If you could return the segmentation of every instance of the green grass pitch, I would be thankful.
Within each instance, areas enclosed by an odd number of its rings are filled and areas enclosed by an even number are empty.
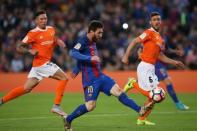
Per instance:
[[[94,111],[74,120],[72,124],[74,131],[153,131],[151,130],[160,131],[197,131],[197,94],[179,94],[179,98],[191,108],[187,111],[177,111],[169,96],[161,103],[156,105],[152,113],[149,118],[150,121],[156,122],[156,126],[139,126],[135,125],[136,121],[137,115],[134,111],[120,104],[115,97],[108,97],[102,94],[101,93],[97,102],[97,106]],[[61,118],[49,112],[53,103],[54,94],[40,93],[32,93],[19,98],[4,105],[0,107],[0,131],[63,131],[63,123]],[[67,113],[71,113],[78,105],[83,103],[83,94],[68,94],[66,93],[63,100],[62,106]],[[135,101],[141,105],[145,100],[144,96],[137,94],[129,94]],[[4,95],[1,92],[0,96]]]

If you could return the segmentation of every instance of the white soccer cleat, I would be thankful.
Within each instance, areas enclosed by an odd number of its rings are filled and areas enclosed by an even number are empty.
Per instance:
[[[60,106],[56,105],[53,105],[52,110],[51,108],[51,112],[56,114],[60,116],[66,116],[67,114],[62,110]]]

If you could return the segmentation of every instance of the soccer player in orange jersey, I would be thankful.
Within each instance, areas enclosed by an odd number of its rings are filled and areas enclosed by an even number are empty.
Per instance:
[[[155,74],[155,64],[158,59],[166,63],[174,65],[181,68],[184,68],[184,64],[180,61],[177,61],[169,58],[162,53],[162,50],[166,49],[165,48],[164,41],[159,33],[160,28],[161,24],[161,17],[159,13],[157,12],[152,12],[150,16],[150,23],[151,27],[143,32],[143,33],[132,41],[129,45],[122,59],[122,63],[128,64],[128,58],[131,51],[138,43],[142,43],[143,47],[143,48],[142,52],[140,56],[141,60],[137,68],[137,78],[138,82],[133,78],[131,79],[127,85],[127,89],[130,88],[136,88],[137,90],[148,98],[148,102],[153,100],[149,97],[149,91],[150,91],[157,87],[159,83],[158,80],[157,76]],[[151,110],[148,112],[143,116],[139,117],[137,121],[137,125],[155,125],[155,123],[146,120],[151,111]]]
[[[55,64],[51,62],[50,62],[53,52],[55,46],[58,45],[63,48],[65,48],[65,44],[62,40],[58,39],[55,35],[55,31],[54,27],[50,26],[47,26],[47,16],[45,11],[40,11],[35,14],[35,16],[36,28],[30,30],[22,41],[22,42],[18,44],[17,49],[17,51],[23,54],[29,53],[30,54],[34,56],[33,65],[30,72],[29,73],[28,78],[25,84],[21,86],[17,87],[13,89],[4,96],[2,97],[0,101],[0,105],[1,105],[11,100],[30,92],[32,89],[36,87],[43,78],[48,77],[58,80],[59,82],[56,88],[56,96],[54,102],[54,104],[51,110],[52,112],[62,116],[66,113],[60,108],[60,104],[63,96],[65,87],[68,81],[68,78],[66,74]]]

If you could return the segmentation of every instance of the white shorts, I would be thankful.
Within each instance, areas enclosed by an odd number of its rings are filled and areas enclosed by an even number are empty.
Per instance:
[[[46,62],[46,63],[40,66],[36,67],[32,67],[28,75],[28,78],[33,78],[33,77],[38,79],[39,81],[43,79],[45,77],[53,76],[60,68],[55,64],[51,62]]]
[[[138,66],[137,69],[137,71],[138,83],[141,89],[148,91],[152,90],[157,87],[159,83],[158,80],[158,79],[155,73],[155,66],[152,64],[141,61]]]

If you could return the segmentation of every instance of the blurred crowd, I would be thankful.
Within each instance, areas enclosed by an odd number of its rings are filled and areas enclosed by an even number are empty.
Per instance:
[[[169,47],[175,49],[180,49],[184,51],[184,56],[179,57],[174,54],[166,52],[169,57],[181,60],[185,63],[188,69],[197,69],[197,1],[193,0],[1,0],[0,3],[0,72],[15,72],[30,71],[32,60],[32,56],[28,55],[22,55],[17,53],[16,50],[17,43],[24,37],[29,30],[35,27],[34,18],[33,19],[34,13],[38,10],[44,9],[47,11],[48,19],[48,24],[56,27],[57,34],[67,45],[67,50],[56,47],[52,61],[53,61],[66,71],[71,69],[74,63],[74,62],[69,55],[69,51],[75,43],[76,38],[86,33],[88,24],[91,20],[96,19],[101,20],[104,24],[104,37],[98,44],[99,54],[102,60],[102,68],[108,70],[125,70],[136,69],[136,66],[139,61],[137,54],[137,47],[131,55],[129,66],[125,66],[121,63],[121,59],[129,42],[135,37],[142,33],[144,29],[149,28],[149,12],[156,11],[161,14],[163,21],[161,33]],[[128,29],[125,25],[123,29],[123,25],[128,24]],[[175,67],[168,66],[168,68],[173,68]]]

